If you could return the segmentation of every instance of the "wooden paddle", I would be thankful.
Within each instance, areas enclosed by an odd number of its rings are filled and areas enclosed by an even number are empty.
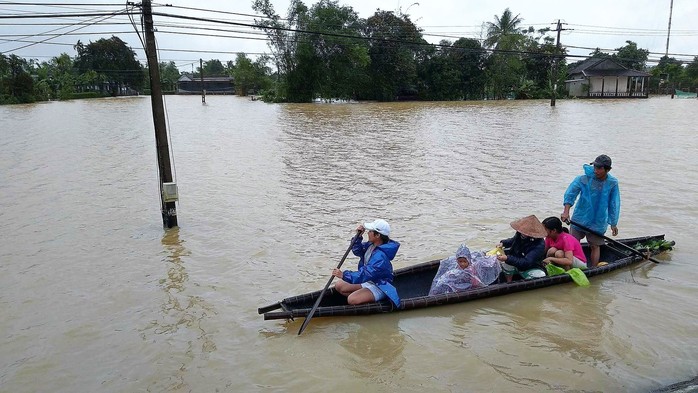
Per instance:
[[[627,245],[612,239],[594,231],[582,225],[571,220],[567,220],[567,223],[578,227],[585,231],[595,235],[603,238],[613,244],[621,247],[632,252],[633,253],[646,259],[648,259],[653,262],[659,264],[660,262],[652,257],[644,254],[637,250]]]
[[[324,288],[321,292],[312,308],[306,317],[304,321],[299,330],[298,335],[300,335],[305,329],[309,323],[314,313],[319,306],[323,297],[330,285],[334,278],[334,276],[331,276]],[[353,244],[362,236],[362,231],[357,231],[356,235],[352,238],[350,244],[336,268],[340,269],[345,260],[352,248]]]

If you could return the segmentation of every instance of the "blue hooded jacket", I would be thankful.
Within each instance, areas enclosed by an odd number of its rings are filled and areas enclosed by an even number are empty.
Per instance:
[[[360,284],[366,282],[371,281],[386,294],[396,307],[400,307],[400,300],[396,288],[392,285],[393,277],[393,268],[391,262],[394,258],[401,244],[391,239],[389,242],[376,247],[372,253],[368,261],[364,261],[364,254],[372,242],[363,242],[358,241],[353,244],[352,249],[354,255],[359,256],[360,260],[358,266],[358,271],[343,271],[343,281],[354,284]]]
[[[584,167],[585,174],[576,177],[569,186],[564,195],[564,203],[573,206],[578,195],[579,197],[573,215],[572,220],[600,234],[604,234],[606,232],[608,225],[617,226],[620,212],[620,193],[617,179],[609,173],[605,181],[600,181],[595,178],[593,166],[585,164]]]

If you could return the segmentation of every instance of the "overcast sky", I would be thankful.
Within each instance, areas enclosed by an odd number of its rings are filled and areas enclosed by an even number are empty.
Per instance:
[[[494,20],[494,15],[500,15],[508,7],[522,18],[524,27],[532,26],[537,29],[550,26],[559,19],[567,23],[564,28],[573,29],[562,33],[561,43],[579,48],[568,48],[569,54],[588,55],[591,48],[612,49],[625,45],[626,40],[636,41],[639,47],[654,52],[650,57],[657,59],[665,53],[667,27],[671,0],[590,0],[579,2],[564,0],[435,0],[418,2],[391,0],[340,0],[338,4],[351,6],[361,18],[369,18],[377,9],[393,11],[400,9],[411,16],[412,21],[422,29],[427,41],[437,43],[444,38],[455,42],[456,37],[482,38],[482,23]],[[94,18],[0,19],[0,52],[45,61],[64,52],[74,57],[75,52],[72,46],[80,39],[84,43],[117,35],[131,46],[142,61],[145,57],[142,47],[124,15],[108,20],[120,24],[87,26],[70,34],[93,33],[88,35],[40,36],[35,34],[49,32],[55,34],[77,29],[80,25],[62,26],[55,23],[71,24],[87,21],[94,22]],[[262,36],[245,34],[250,28],[205,23],[208,28],[223,29],[227,31],[204,31],[176,27],[188,27],[201,26],[203,22],[199,22],[155,16],[154,20],[159,31],[156,35],[162,61],[174,61],[185,72],[198,65],[198,59],[219,59],[224,62],[235,58],[234,52],[253,53],[270,52]],[[5,16],[43,13],[112,12],[125,6],[125,1],[93,0],[35,0],[42,5],[17,5],[16,3],[32,3],[32,0],[0,0],[0,17]],[[698,0],[674,0],[669,53],[692,55],[675,57],[688,61],[698,54]],[[202,8],[230,13],[255,14],[251,6],[253,0],[168,0],[173,7],[155,7],[155,12],[220,19],[243,23],[253,23],[253,16],[203,12],[176,7]],[[289,0],[272,0],[278,14],[285,16]],[[195,34],[213,34],[252,38],[256,39],[206,37]],[[15,50],[20,47],[42,40],[46,42]],[[307,0],[306,5],[311,6],[316,1]],[[110,6],[94,6],[95,2]],[[65,3],[85,5],[60,5]]]

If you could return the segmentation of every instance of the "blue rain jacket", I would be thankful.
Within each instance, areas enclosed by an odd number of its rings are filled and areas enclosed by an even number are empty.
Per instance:
[[[585,164],[584,167],[585,174],[576,177],[569,186],[564,195],[564,204],[574,205],[576,199],[577,203],[574,209],[572,220],[602,235],[606,232],[608,225],[617,226],[620,212],[620,193],[617,179],[609,173],[606,180],[601,182],[597,180],[594,174],[594,169],[592,165]]]
[[[354,284],[360,284],[366,282],[371,281],[386,294],[396,307],[400,307],[400,299],[398,295],[397,290],[392,284],[393,278],[393,268],[391,262],[394,258],[399,248],[400,244],[393,240],[390,241],[375,248],[368,261],[364,261],[364,256],[365,252],[372,243],[356,241],[352,247],[352,251],[355,255],[361,257],[358,266],[358,271],[343,271],[343,281]]]

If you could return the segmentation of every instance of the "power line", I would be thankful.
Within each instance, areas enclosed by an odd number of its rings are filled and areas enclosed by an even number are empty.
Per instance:
[[[593,51],[598,49],[598,50],[606,52],[616,52],[619,50],[617,49],[607,49],[595,47],[585,47],[569,45],[562,45],[567,48],[580,49],[591,50]],[[698,56],[698,55],[692,54],[669,53],[668,55],[673,56],[689,57],[693,57]],[[648,54],[659,55],[664,55],[664,53],[660,52],[648,52]]]
[[[77,33],[73,32],[65,33],[60,34],[60,36],[71,36],[94,35],[106,35],[129,34],[137,34],[132,31],[105,31],[103,32],[81,32]],[[34,37],[40,37],[49,36],[56,37],[57,35],[50,32],[43,32],[45,33],[40,33],[28,35],[24,34],[0,34],[0,37],[23,37],[27,38]],[[7,41],[20,41],[18,40],[4,40]],[[40,43],[39,41],[35,43]]]
[[[593,25],[577,24],[571,23],[568,25],[572,26],[589,27],[605,29],[610,30],[616,30],[639,31],[654,31],[659,32],[666,33],[666,29],[655,29],[633,28],[624,27],[604,26]],[[698,30],[675,30],[678,31],[689,31],[693,32]]]
[[[224,24],[255,29],[283,31],[334,38],[345,38],[357,40],[365,40],[373,42],[397,43],[418,46],[427,46],[440,47],[452,50],[460,50],[466,52],[478,52],[497,53],[515,55],[527,55],[539,57],[550,57],[559,55],[529,51],[513,50],[500,50],[484,48],[465,48],[451,45],[431,44],[425,41],[409,41],[402,39],[376,39],[378,38],[346,34],[314,31],[277,26],[268,26],[255,23],[245,23],[228,20],[221,20],[160,13],[153,14],[169,18],[191,20],[198,22],[206,22],[217,25]],[[131,13],[127,11],[116,11],[110,14],[102,13],[95,14],[89,13],[78,14],[74,13],[52,14],[16,15],[4,17],[7,18],[30,17],[37,18],[60,17],[75,17],[96,15],[113,18],[125,14],[131,17]],[[206,31],[214,31],[231,32],[252,35],[261,35],[266,34],[255,31],[245,31],[193,26],[178,26],[175,21],[170,23],[160,25],[177,29],[194,29]],[[264,38],[194,33],[187,33],[161,30],[160,33],[171,34],[184,34],[236,39],[261,40],[271,40],[271,38]],[[203,53],[221,53],[229,54],[241,52],[206,50],[162,49],[168,51]],[[85,27],[95,25],[110,25],[116,23],[103,23],[107,18],[101,21],[88,23],[81,21],[67,26],[81,25]],[[252,14],[230,13],[221,11],[205,10],[205,11],[247,16]],[[588,58],[588,56],[565,54],[569,58]],[[74,35],[70,32],[56,34],[54,38],[64,35]],[[34,44],[45,43],[45,41],[24,41]],[[114,32],[104,32],[102,33],[88,33],[91,34],[114,34]],[[289,42],[298,41],[298,37],[292,37]],[[565,46],[569,48],[587,49],[583,47]],[[426,33],[421,35],[440,36],[440,35]],[[441,35],[448,38],[467,38]],[[71,44],[49,43],[59,45],[73,45]],[[189,8],[194,9],[193,7],[173,7],[177,8]],[[479,38],[468,38],[476,40],[482,40]],[[693,56],[680,54],[680,56]],[[597,48],[588,48],[592,50]]]
[[[62,36],[69,33],[83,29],[91,25],[84,25],[64,33],[54,35],[54,36],[38,42],[34,43],[30,43],[30,44],[15,48],[6,52],[12,52],[45,42]],[[96,17],[92,19],[100,19],[91,24],[95,24],[112,17],[116,14],[123,11],[117,11],[113,13],[103,17]],[[52,30],[50,31],[60,30],[61,28]]]
[[[39,6],[52,6],[56,7],[63,6],[111,6],[111,7],[115,6],[119,6],[119,7],[123,6],[123,3],[115,3],[111,4],[105,3],[57,3],[53,2],[47,3],[41,3],[35,2],[31,3],[21,2],[14,2],[2,1],[0,4],[11,5]]]
[[[44,13],[21,15],[0,15],[0,19],[31,19],[54,18],[61,18],[84,17],[101,17],[108,16],[121,15],[126,14],[127,11],[118,11],[115,13],[103,13],[105,12],[97,13]]]
[[[190,10],[207,12],[231,15],[242,16],[246,16],[256,18],[273,19],[263,15],[250,14],[233,12],[215,10],[199,8],[192,7],[176,6],[168,4],[163,5],[176,9]],[[159,4],[162,5],[164,4]]]

